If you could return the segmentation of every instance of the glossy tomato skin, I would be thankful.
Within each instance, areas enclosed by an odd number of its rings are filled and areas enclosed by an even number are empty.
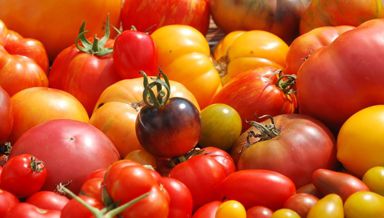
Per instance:
[[[42,190],[54,190],[59,183],[65,184],[69,182],[67,187],[74,192],[78,193],[82,184],[88,175],[95,170],[109,166],[113,162],[117,161],[120,157],[118,152],[112,143],[101,131],[89,124],[82,122],[66,119],[58,119],[49,121],[28,130],[14,145],[10,155],[11,157],[24,153],[29,153],[34,155],[39,159],[45,162],[48,173],[47,180]]]
[[[104,186],[103,185],[103,178],[89,178],[91,179],[87,179],[82,185],[79,192],[81,195],[85,195],[89,197],[93,198],[102,202],[102,190]]]
[[[200,127],[201,129],[199,113],[198,109],[189,101],[183,98],[174,97],[176,98],[170,98],[168,102],[162,107],[158,108],[151,106],[144,106],[139,113],[136,122],[136,133],[139,141],[144,148],[155,156],[164,157],[175,157],[185,154],[197,145],[200,135]]]
[[[71,218],[75,217],[84,218],[89,218],[94,217],[90,210],[82,205],[77,201],[75,199],[71,199],[64,207],[61,211],[61,215],[60,218]],[[79,197],[89,205],[101,210],[104,206],[103,203],[98,200],[88,196],[80,195]]]
[[[193,218],[215,218],[216,212],[218,208],[221,203],[221,201],[213,201],[208,203],[207,203],[198,208],[194,213],[192,217]]]
[[[11,134],[13,123],[12,109],[10,97],[8,93],[0,86],[0,106],[1,104],[0,111],[0,120],[2,120],[2,124],[0,126],[0,143],[6,142]]]
[[[140,71],[144,71],[148,76],[155,76],[158,71],[158,62],[157,51],[153,40],[149,34],[135,30],[125,30],[117,37],[114,45],[113,56],[115,66],[117,71],[122,79],[128,79],[133,78],[140,77]]]
[[[61,212],[57,210],[45,210],[28,203],[22,202],[21,202],[11,209],[8,213],[6,217],[7,218],[28,218],[32,217],[37,218],[60,218],[61,216]]]
[[[222,165],[218,162],[212,157],[208,155],[197,155],[175,166],[169,173],[169,177],[177,179],[183,183],[188,187],[191,192],[193,199],[193,205],[194,210],[207,203],[216,200],[220,200],[220,190],[218,187],[220,183],[224,180],[226,176],[226,172]]]
[[[266,169],[276,171],[283,174],[293,180],[296,186],[299,187],[311,182],[312,174],[317,168],[330,168],[334,166],[336,161],[336,148],[334,138],[328,129],[320,122],[310,117],[298,114],[284,114],[273,117],[275,126],[279,132],[278,136],[262,141],[257,141],[257,139],[250,137],[250,146],[247,141],[248,134],[252,131],[257,134],[260,133],[256,127],[251,127],[241,135],[231,153],[237,164],[238,169]],[[264,124],[271,124],[271,120],[266,120]]]
[[[6,217],[6,214],[15,206],[19,203],[19,199],[13,194],[9,192],[2,189],[0,189],[0,217]]]
[[[262,206],[254,206],[249,208],[248,207],[247,214],[247,218],[271,218],[272,216],[273,211],[266,207]]]
[[[35,0],[29,1],[17,0],[12,2],[6,1],[0,1],[0,7],[5,9],[0,12],[0,17],[6,24],[9,28],[18,32],[23,36],[37,39],[43,43],[46,48],[51,62],[60,51],[72,44],[76,38],[81,22],[85,21],[89,30],[89,35],[102,35],[105,20],[108,14],[111,22],[114,26],[119,26],[120,18],[120,10],[123,3],[119,0],[113,0],[109,1],[101,0],[96,0],[91,2],[86,0],[73,0],[62,2],[52,2],[49,0]],[[87,13],[83,13],[84,7],[87,7]],[[28,22],[25,22],[25,17],[29,17]],[[70,14],[70,20],[68,16]],[[62,25],[57,25],[59,23]]]
[[[34,155],[28,154],[21,154],[10,158],[3,167],[1,175],[1,182],[0,187],[5,190],[11,192],[20,198],[23,197],[27,197],[37,192],[41,189],[45,182],[47,177],[47,170],[44,162],[38,159]]]
[[[191,26],[199,30],[202,34],[206,34],[208,30],[209,20],[209,6],[207,0],[133,0],[128,0],[124,2],[121,14],[123,29],[130,29],[132,25],[141,31],[150,33],[162,26],[173,24],[183,24]]]
[[[284,206],[284,208],[287,208],[292,210],[296,212],[301,216],[299,217],[307,217],[307,215],[310,209],[316,204],[319,199],[315,196],[310,194],[304,193],[297,193],[293,195],[285,201]]]
[[[333,217],[344,218],[343,201],[337,194],[328,194],[317,201],[315,205],[312,206],[308,213],[307,218],[330,217]],[[363,217],[365,216],[360,216]]]
[[[219,188],[222,198],[236,200],[243,204],[246,209],[255,206],[264,206],[274,210],[281,208],[286,200],[296,192],[294,183],[287,177],[277,172],[268,170],[256,169],[250,170],[240,170],[231,174],[220,184]]]
[[[84,52],[77,49],[75,45],[71,45],[60,52],[54,60],[49,75],[49,87],[63,90],[71,94],[81,102],[87,111],[89,116],[90,116],[100,95],[107,87],[120,80],[120,78],[115,68],[112,54],[100,55]],[[109,48],[113,48],[114,41],[110,39],[106,44],[105,47]]]
[[[190,218],[192,215],[193,203],[192,199],[192,195],[188,187],[178,180],[173,178],[165,177],[161,177],[160,182],[167,191],[168,192],[170,197],[169,210],[168,218]]]
[[[34,205],[42,209],[51,210],[56,210],[61,211],[68,202],[70,200],[65,196],[53,191],[39,191],[30,196],[26,199],[26,202]]]
[[[364,191],[360,192],[357,192],[353,194],[345,201],[344,206],[345,216],[349,218],[372,217],[381,217],[384,212],[384,200],[383,196],[373,192],[369,191]]]
[[[236,171],[236,165],[233,159],[230,154],[226,152],[226,151],[216,147],[213,147],[209,146],[211,147],[206,147],[202,149],[204,151],[200,154],[203,155],[207,155],[213,157],[216,161],[222,165],[225,170],[226,174],[228,175]]]

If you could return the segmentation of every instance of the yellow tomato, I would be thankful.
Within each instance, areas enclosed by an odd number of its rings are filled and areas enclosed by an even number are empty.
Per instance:
[[[357,192],[351,195],[346,201],[344,205],[345,217],[348,218],[384,218],[384,197],[376,193],[367,191]]]
[[[220,204],[216,212],[215,218],[245,218],[247,217],[246,212],[246,210],[243,205],[239,202],[235,200],[229,200]]]
[[[285,208],[277,210],[273,213],[271,218],[300,218],[300,216],[294,211],[290,209]]]
[[[168,75],[169,79],[180,82],[190,90],[196,98],[202,108],[208,105],[213,96],[221,87],[221,83],[220,76],[213,63],[210,53],[209,44],[203,35],[198,31],[192,27],[184,25],[169,25],[160,28],[155,31],[151,35],[154,41],[158,51],[159,61],[160,68]]]
[[[358,176],[362,176],[371,167],[384,165],[384,139],[383,135],[384,129],[384,105],[378,105],[365,108],[352,115],[342,126],[337,137],[337,158],[347,170]]]
[[[376,193],[384,196],[384,167],[382,166],[377,166],[369,169],[364,175],[362,179],[364,183],[368,186],[369,190]]]
[[[310,210],[307,216],[307,218],[344,218],[343,203],[341,197],[335,194],[328,194],[317,202]]]

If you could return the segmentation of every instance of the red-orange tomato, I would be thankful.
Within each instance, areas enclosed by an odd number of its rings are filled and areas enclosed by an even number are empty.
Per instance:
[[[298,37],[290,44],[286,57],[286,67],[284,71],[287,74],[296,74],[300,67],[305,61],[311,55],[321,48],[328,45],[334,41],[338,36],[345,32],[354,28],[355,27],[345,25],[343,26],[329,26],[319,27],[312,30]]]
[[[0,0],[0,17],[10,29],[17,31],[23,36],[37,39],[43,43],[47,50],[50,60],[53,60],[56,55],[62,50],[72,44],[77,35],[78,29],[82,21],[86,21],[90,35],[96,34],[101,35],[107,15],[114,26],[119,26],[120,12],[122,4],[122,0],[68,0],[62,1],[40,0],[28,0],[30,1],[18,0],[9,1],[7,0]]]
[[[0,86],[0,106],[1,104],[0,111],[0,118],[1,122],[0,129],[0,143],[7,141],[11,132],[13,124],[13,120],[11,102],[10,97],[6,91]]]

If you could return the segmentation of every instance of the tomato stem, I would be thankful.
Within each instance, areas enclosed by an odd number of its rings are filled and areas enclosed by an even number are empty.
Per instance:
[[[170,97],[170,84],[168,78],[164,72],[160,70],[160,71],[157,77],[153,81],[149,83],[149,81],[148,77],[144,71],[139,72],[143,75],[143,84],[144,88],[143,95],[143,99],[145,104],[153,107],[159,108],[165,105]],[[153,89],[154,88],[156,88],[156,95]]]
[[[278,75],[278,81],[277,79],[276,86],[278,87],[286,94],[290,94],[295,92],[294,87],[296,83],[296,75],[282,74],[282,72],[280,69]]]
[[[30,166],[33,172],[37,172],[37,173],[41,172],[44,168],[44,165],[42,161],[35,160],[37,159],[33,156],[31,156],[30,161]]]
[[[252,130],[248,132],[248,135],[246,140],[248,145],[252,144],[250,141],[251,138],[257,138],[257,142],[261,141],[265,141],[273,138],[279,135],[280,133],[280,131],[275,125],[273,117],[269,115],[266,115],[259,117],[260,118],[258,119],[269,118],[271,122],[270,124],[264,124],[254,121],[246,121],[247,123],[256,128],[259,132],[257,134]]]

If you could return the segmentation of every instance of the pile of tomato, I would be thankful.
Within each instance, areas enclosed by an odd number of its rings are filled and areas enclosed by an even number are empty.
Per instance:
[[[53,218],[115,218],[344,218],[384,218],[384,60],[384,6],[382,0],[324,1],[306,0],[264,1],[256,0],[239,1],[235,0],[71,0],[61,1],[41,0],[0,0],[0,218],[46,217]],[[216,32],[209,28],[210,24],[216,24]],[[212,34],[223,35],[218,40]]]

